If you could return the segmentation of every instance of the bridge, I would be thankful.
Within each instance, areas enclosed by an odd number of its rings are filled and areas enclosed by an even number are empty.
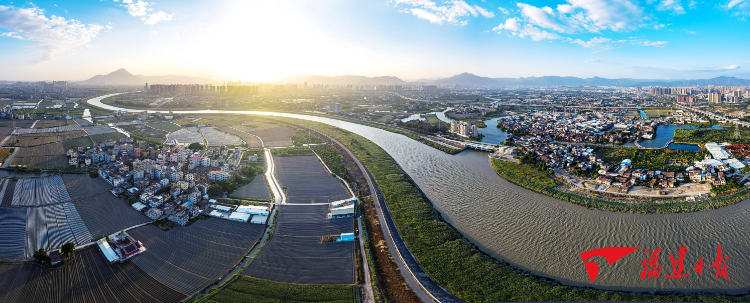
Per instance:
[[[464,142],[465,149],[466,148],[470,148],[485,151],[493,152],[499,145],[495,144],[486,143],[480,142]]]

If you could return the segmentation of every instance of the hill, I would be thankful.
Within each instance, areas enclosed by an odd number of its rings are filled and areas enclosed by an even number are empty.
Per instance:
[[[142,85],[146,83],[153,84],[212,84],[217,85],[222,83],[206,78],[174,75],[156,76],[134,75],[122,68],[105,75],[97,75],[87,80],[80,82],[86,84],[126,85]]]

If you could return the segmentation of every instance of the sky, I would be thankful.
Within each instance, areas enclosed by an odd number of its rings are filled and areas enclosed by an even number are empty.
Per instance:
[[[512,1],[472,0],[293,0],[277,1],[243,0],[232,1],[160,0],[153,2],[138,0],[14,1],[0,0],[0,80],[34,81],[47,80],[81,80],[123,68],[134,74],[154,76],[168,74],[206,77],[219,81],[272,81],[296,75],[339,75],[396,76],[406,80],[447,77],[466,72],[488,77],[508,77],[559,76],[654,79],[699,79],[728,76],[750,79],[750,0],[528,0]]]

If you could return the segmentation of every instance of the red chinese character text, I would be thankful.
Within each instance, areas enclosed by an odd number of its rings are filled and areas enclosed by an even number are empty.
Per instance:
[[[683,277],[689,276],[689,274],[681,274],[684,270],[684,260],[687,248],[680,245],[680,249],[678,253],[679,257],[676,261],[671,253],[670,258],[673,270],[671,273],[674,275],[666,275],[667,278],[676,278],[680,279]]]
[[[730,257],[728,256],[722,257],[721,254],[721,246],[717,245],[718,249],[717,258],[716,256],[716,261],[709,266],[711,267],[715,267],[716,269],[716,274],[715,276],[717,280],[720,277],[724,277],[728,279],[729,280],[731,280],[727,272],[726,260]]]
[[[652,253],[650,257],[642,262],[642,266],[644,266],[644,269],[640,276],[642,279],[653,278],[659,278],[661,270],[661,264],[657,262],[659,257],[658,253],[663,248],[658,248]],[[646,249],[645,252],[649,254],[649,250]]]

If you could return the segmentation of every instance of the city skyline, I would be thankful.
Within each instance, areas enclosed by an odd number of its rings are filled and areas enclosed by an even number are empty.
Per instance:
[[[223,1],[206,5],[197,1],[164,1],[155,3],[138,0],[64,2],[43,1],[23,4],[0,0],[0,63],[5,67],[0,73],[0,80],[62,80],[80,81],[124,67],[136,75],[180,75],[210,78],[214,80],[272,81],[299,74],[327,76],[351,75],[376,76],[396,76],[406,81],[448,77],[465,72],[493,78],[509,77],[558,76],[651,79],[703,79],[721,76],[749,78],[750,57],[744,51],[750,43],[740,38],[747,34],[750,0],[736,0],[707,3],[685,0],[632,1],[628,0],[508,1],[436,1],[412,0],[370,1],[365,3],[294,1],[282,3]]]

